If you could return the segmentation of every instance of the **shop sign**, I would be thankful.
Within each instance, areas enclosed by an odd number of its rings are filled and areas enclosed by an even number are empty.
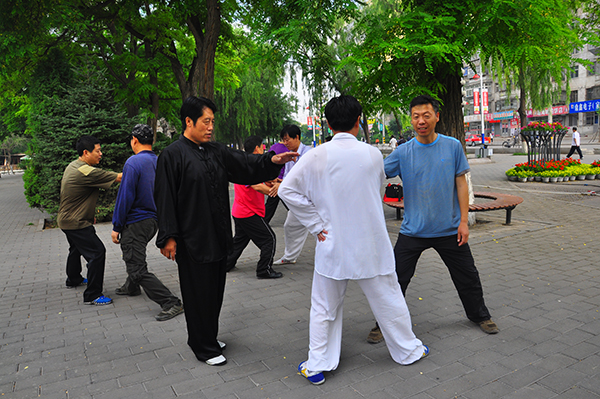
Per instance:
[[[600,99],[595,99],[597,100],[592,100],[580,102],[570,103],[569,106],[569,113],[593,112],[600,110]]]

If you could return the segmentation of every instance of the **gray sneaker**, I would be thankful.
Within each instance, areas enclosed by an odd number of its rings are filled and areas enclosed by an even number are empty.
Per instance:
[[[165,321],[171,319],[184,312],[184,310],[183,305],[175,305],[173,306],[167,310],[162,311],[157,315],[155,317],[157,321]]]

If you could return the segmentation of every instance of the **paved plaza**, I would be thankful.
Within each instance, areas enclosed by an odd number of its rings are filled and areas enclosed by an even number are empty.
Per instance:
[[[315,387],[297,373],[297,365],[307,358],[310,297],[315,241],[309,237],[297,264],[277,268],[285,277],[275,280],[257,280],[254,274],[259,251],[251,244],[240,259],[237,269],[228,274],[219,338],[227,343],[227,365],[213,368],[197,360],[188,346],[184,315],[160,323],[153,318],[161,309],[145,295],[122,298],[113,294],[127,276],[119,247],[110,241],[111,224],[95,225],[108,251],[103,293],[113,298],[113,304],[101,307],[83,305],[82,288],[65,289],[66,236],[58,229],[41,229],[44,214],[29,208],[24,199],[22,175],[3,175],[0,181],[0,398],[120,399],[154,398],[235,399],[271,398],[384,399],[494,399],[600,398],[600,196],[589,195],[591,191],[600,193],[600,180],[548,184],[507,182],[504,172],[516,163],[526,161],[526,157],[498,153],[491,162],[471,161],[473,190],[509,193],[525,198],[513,212],[511,226],[504,226],[505,211],[479,213],[469,241],[481,276],[487,305],[501,332],[488,336],[466,318],[446,268],[432,249],[424,252],[406,296],[416,334],[431,350],[430,356],[412,365],[403,367],[393,362],[384,343],[372,345],[364,340],[375,322],[365,297],[356,283],[349,283],[344,308],[344,325],[341,363],[337,370],[325,373],[326,383]],[[180,296],[176,264],[162,257],[152,241],[149,245],[149,268],[175,293]],[[283,224],[286,210],[280,205],[272,224],[278,236],[277,255],[283,254]],[[400,224],[392,207],[384,209],[391,241],[395,243]],[[600,158],[591,152],[584,155],[587,163]]]

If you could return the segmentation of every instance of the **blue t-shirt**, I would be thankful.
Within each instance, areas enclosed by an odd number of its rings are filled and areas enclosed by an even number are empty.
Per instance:
[[[123,168],[123,174],[121,184],[117,195],[113,217],[113,230],[121,233],[125,225],[151,218],[157,219],[156,207],[153,194],[157,161],[157,156],[151,151],[140,151],[139,153],[130,157],[126,162]]]
[[[432,144],[423,144],[414,139],[401,145],[384,160],[385,173],[389,177],[400,176],[403,183],[404,203],[405,215],[400,231],[404,235],[423,238],[442,237],[456,234],[461,217],[456,185],[456,177],[463,175],[470,170],[468,162],[460,142],[454,138],[439,134]]]

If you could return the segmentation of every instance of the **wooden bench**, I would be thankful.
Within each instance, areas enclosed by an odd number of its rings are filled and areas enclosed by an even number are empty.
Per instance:
[[[519,204],[523,202],[523,198],[514,195],[498,193],[482,192],[475,192],[474,194],[475,198],[483,198],[492,200],[481,203],[469,204],[469,212],[481,212],[497,210],[506,210],[506,225],[511,225],[511,220],[512,210]],[[384,201],[385,204],[396,209],[396,217],[399,221],[402,217],[402,211],[404,208],[404,204],[403,199],[399,201]]]

